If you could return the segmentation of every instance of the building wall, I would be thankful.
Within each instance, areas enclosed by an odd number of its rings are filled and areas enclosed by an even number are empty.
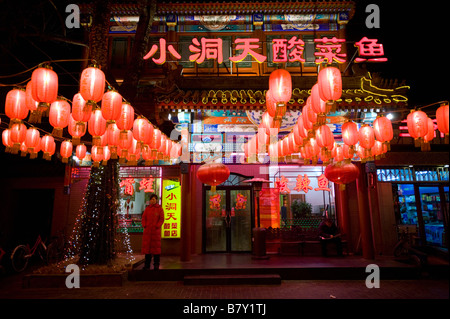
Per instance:
[[[1,204],[0,225],[0,230],[2,234],[2,243],[7,246],[21,244],[27,244],[23,242],[12,242],[21,240],[16,234],[20,231],[15,227],[21,227],[14,224],[18,210],[17,207],[22,203],[14,201],[13,193],[18,190],[35,190],[42,189],[54,190],[53,208],[53,212],[50,217],[51,221],[50,234],[42,234],[43,237],[49,237],[57,235],[59,231],[63,229],[67,219],[68,213],[68,195],[64,194],[64,177],[40,177],[38,178],[14,178],[2,179],[0,187],[0,200]],[[36,208],[35,213],[39,215],[39,201],[34,203]],[[40,233],[41,229],[36,229],[36,234]],[[20,198],[19,200],[27,201],[27,198]],[[26,223],[26,219],[22,222]],[[33,244],[31,241],[29,244]],[[35,240],[36,238],[31,239]]]

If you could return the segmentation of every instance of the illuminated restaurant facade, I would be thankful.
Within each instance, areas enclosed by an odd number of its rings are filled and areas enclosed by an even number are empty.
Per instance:
[[[443,152],[435,151],[433,146],[445,143],[439,131],[431,143],[432,152],[419,152],[403,123],[395,123],[389,151],[366,157],[357,154],[350,159],[359,170],[358,177],[344,186],[331,182],[325,175],[325,170],[333,161],[323,155],[315,158],[305,157],[298,147],[290,153],[281,147],[274,158],[267,149],[253,152],[248,146],[261,127],[267,107],[266,94],[269,87],[269,76],[277,69],[287,70],[292,78],[292,93],[272,142],[286,140],[296,127],[321,70],[330,67],[338,68],[342,76],[342,93],[326,116],[325,123],[330,129],[336,142],[342,144],[342,126],[347,121],[353,121],[359,128],[372,125],[377,117],[408,108],[408,86],[401,83],[390,84],[373,74],[351,66],[383,62],[389,59],[388,50],[378,40],[361,35],[359,41],[352,42],[346,39],[346,26],[354,14],[354,3],[348,1],[299,2],[267,2],[259,3],[158,3],[151,30],[146,61],[139,84],[139,95],[133,106],[159,125],[170,123],[174,129],[166,132],[168,138],[183,145],[179,156],[157,160],[147,166],[144,161],[122,164],[120,170],[121,186],[119,231],[129,233],[133,250],[139,253],[142,233],[140,219],[152,193],[158,194],[165,213],[165,221],[162,231],[162,252],[167,255],[180,255],[183,260],[189,260],[190,255],[220,252],[235,253],[252,251],[252,229],[258,226],[274,229],[302,226],[305,220],[320,220],[327,216],[333,218],[346,235],[349,252],[372,258],[378,254],[390,255],[397,240],[397,225],[411,225],[417,228],[422,243],[448,253],[448,156]],[[136,31],[139,11],[135,5],[117,4],[111,6],[108,67],[119,82],[131,57],[131,48]],[[73,225],[89,176],[90,162],[88,157],[82,162],[74,160],[64,183],[71,189],[66,221],[54,216],[53,228],[60,228],[61,224]],[[230,170],[229,177],[213,191],[210,185],[203,184],[197,177],[198,169],[207,162],[223,163]],[[255,213],[256,204],[252,184],[245,182],[253,178],[268,180],[259,194],[259,214]],[[80,6],[83,14],[89,16],[94,11],[90,5]],[[296,210],[302,205],[309,208],[306,216]],[[286,219],[282,218],[280,211],[286,206]]]

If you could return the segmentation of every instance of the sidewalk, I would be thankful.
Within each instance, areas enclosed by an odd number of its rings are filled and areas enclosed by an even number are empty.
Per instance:
[[[182,281],[131,281],[127,279],[127,274],[124,274],[123,285],[119,287],[82,287],[78,289],[58,288],[22,288],[22,279],[25,274],[15,274],[0,279],[0,299],[177,299],[182,300],[205,299],[220,300],[224,299],[243,300],[261,300],[340,299],[449,299],[449,278],[440,279],[424,276],[417,279],[383,279],[383,265],[396,265],[393,261],[388,259],[368,261],[357,258],[323,258],[311,259],[307,262],[303,259],[291,257],[281,258],[273,257],[265,261],[255,261],[256,266],[247,263],[247,267],[253,267],[262,268],[264,264],[268,267],[282,267],[282,263],[290,268],[303,266],[326,267],[326,271],[331,271],[332,267],[354,267],[357,263],[364,262],[368,264],[375,263],[380,265],[380,288],[367,289],[365,279],[311,280],[282,280],[280,285],[221,285],[185,286]],[[160,272],[176,267],[181,268],[196,268],[201,264],[210,268],[226,266],[228,268],[239,267],[237,260],[245,261],[248,256],[238,255],[202,255],[189,262],[182,263],[175,257],[162,257]],[[299,265],[302,259],[304,264]],[[210,262],[205,264],[205,259]]]

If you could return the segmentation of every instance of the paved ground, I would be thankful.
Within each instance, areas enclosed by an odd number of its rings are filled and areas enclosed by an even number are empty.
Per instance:
[[[427,315],[431,315],[435,309],[438,312],[448,308],[449,294],[449,279],[435,279],[426,276],[415,280],[380,280],[380,288],[367,289],[365,280],[283,280],[280,285],[260,285],[186,286],[180,281],[128,281],[125,275],[122,287],[115,287],[47,288],[22,288],[23,273],[0,278],[0,309],[16,309],[34,314],[39,311],[54,304],[64,307],[66,315],[83,315],[97,313],[102,317],[113,316],[118,318],[118,313],[134,316],[142,312],[147,318],[154,309],[163,310],[167,318],[184,317],[202,318],[201,316],[227,318],[280,318],[286,315],[296,314],[298,318],[305,317],[305,313],[335,313],[340,310],[346,312],[348,317],[360,317],[364,314],[388,314],[398,313],[403,316],[417,317],[417,310],[427,309]],[[228,264],[230,256],[218,256],[202,256],[201,263],[195,261],[182,265],[186,268],[195,267],[208,261],[208,267],[213,267],[213,261],[217,266],[226,264],[235,265],[238,260],[248,263],[243,256],[232,256],[232,262]],[[282,264],[290,266],[304,259],[297,258],[281,259],[271,258],[271,261],[261,261],[259,267],[265,264],[274,266]],[[327,259],[327,263],[333,263],[335,267],[356,263],[356,259]],[[178,259],[165,258],[163,267],[180,266]],[[326,266],[324,259],[316,258],[313,263],[315,267]],[[61,316],[61,312],[54,312],[45,311],[46,314]],[[242,306],[237,304],[249,305],[245,313]],[[362,313],[361,303],[368,306]],[[185,312],[194,313],[191,317]]]

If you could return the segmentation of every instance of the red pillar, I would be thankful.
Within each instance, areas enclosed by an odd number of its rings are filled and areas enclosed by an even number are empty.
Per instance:
[[[372,230],[374,246],[375,251],[377,255],[383,254],[383,240],[381,223],[381,219],[378,200],[377,181],[377,176],[376,171],[372,171],[367,175],[369,179],[368,186],[368,192],[369,204],[371,215]]]
[[[335,183],[335,189],[337,204],[337,214],[339,227],[344,235],[345,235],[348,242],[349,247],[349,251],[353,251],[352,243],[351,238],[351,233],[349,216],[348,193],[346,186],[342,187]]]
[[[357,163],[360,172],[356,182],[357,182],[357,186],[359,219],[361,239],[363,258],[368,259],[374,259],[374,251],[372,231],[370,211],[368,196],[367,180],[367,176],[365,170],[365,166],[360,163]]]

